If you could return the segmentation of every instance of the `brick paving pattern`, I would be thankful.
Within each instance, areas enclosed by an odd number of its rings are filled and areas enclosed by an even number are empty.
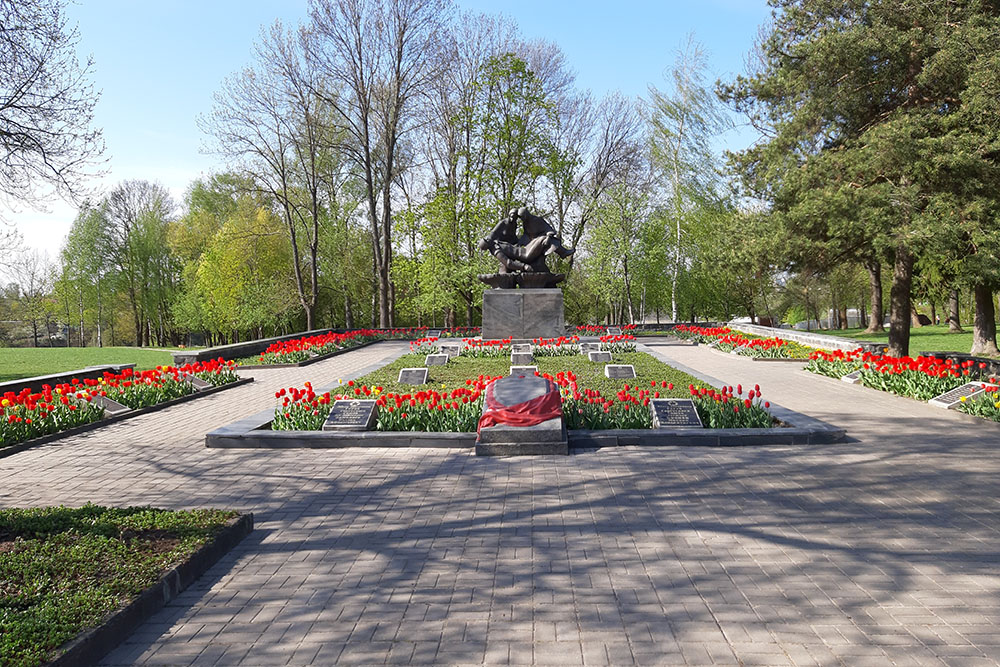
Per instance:
[[[253,371],[255,383],[0,460],[0,505],[83,504],[231,507],[255,512],[255,532],[105,659],[106,664],[510,664],[823,665],[996,664],[1000,659],[1000,461],[996,455],[1000,426],[973,423],[926,405],[806,374],[796,365],[757,363],[692,347],[656,345],[654,350],[704,374],[747,386],[759,381],[768,400],[847,428],[852,442],[815,447],[621,448],[577,452],[570,456],[486,459],[446,450],[210,450],[203,447],[204,432],[272,405],[274,390],[310,379],[318,387],[402,352],[407,344],[387,342],[301,369]]]

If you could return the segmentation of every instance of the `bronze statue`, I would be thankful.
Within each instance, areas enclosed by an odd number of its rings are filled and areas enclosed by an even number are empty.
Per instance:
[[[500,261],[500,272],[495,274],[482,274],[478,276],[481,281],[495,288],[511,288],[518,286],[525,288],[553,287],[565,278],[565,274],[554,274],[549,271],[545,259],[548,254],[555,253],[564,258],[573,254],[574,250],[565,247],[553,228],[544,219],[529,212],[526,207],[510,210],[508,217],[497,224],[490,234],[479,243],[479,248],[492,254]],[[517,220],[522,220],[523,234],[519,236],[517,232]]]

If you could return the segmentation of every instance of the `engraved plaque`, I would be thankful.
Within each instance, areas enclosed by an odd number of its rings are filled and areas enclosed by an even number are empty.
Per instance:
[[[977,382],[969,382],[931,399],[927,402],[931,405],[951,409],[957,408],[963,402],[962,398],[970,398],[978,395],[984,392],[986,387],[996,386],[987,383]]]
[[[510,361],[512,365],[529,365],[533,359],[533,355],[529,352],[530,353],[523,353],[515,352],[511,354]]]
[[[363,399],[365,400],[338,400],[334,402],[330,413],[322,428],[323,431],[340,430],[369,430],[375,425],[377,411],[375,400]]]
[[[429,338],[440,338],[441,334],[441,330],[428,330],[425,335]]]
[[[622,330],[618,327],[608,327],[606,331],[608,335],[622,335]]]
[[[530,344],[513,344],[512,347],[512,353],[518,353],[533,354],[533,346]]]
[[[397,381],[399,384],[420,385],[427,383],[428,371],[426,368],[405,368],[400,370],[399,376]]]
[[[427,366],[446,365],[450,358],[449,354],[442,353],[440,354],[435,354],[427,355],[425,359],[425,365]]]
[[[201,391],[214,387],[211,383],[199,377],[192,375],[188,375],[186,379],[196,390]]]
[[[593,351],[588,354],[589,361],[603,363],[607,363],[612,361],[612,356],[610,352],[602,351]]]
[[[842,381],[852,384],[857,384],[861,382],[862,370],[857,370],[841,377]]]
[[[635,378],[636,374],[633,365],[621,365],[607,364],[604,369],[605,377],[612,379],[628,379]]]
[[[132,409],[106,396],[97,395],[92,398],[92,403],[96,404],[104,409],[105,415],[112,416],[130,411]]]
[[[595,352],[600,351],[600,343],[581,343],[579,346],[581,354],[587,356],[591,352]]]
[[[462,350],[462,346],[457,344],[450,344],[448,345],[441,345],[440,347],[441,353],[446,354],[451,358],[454,358],[460,355]]]
[[[529,377],[533,377],[538,370],[536,365],[512,365],[510,368],[510,376],[519,376],[521,375]]]
[[[664,428],[704,428],[692,399],[651,399],[650,408],[652,412],[653,424],[653,429]]]

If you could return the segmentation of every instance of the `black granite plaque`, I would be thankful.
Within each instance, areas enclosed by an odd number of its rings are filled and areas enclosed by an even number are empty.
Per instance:
[[[510,406],[525,402],[546,394],[550,389],[550,383],[547,379],[536,376],[532,372],[524,377],[510,376],[496,380],[493,384],[492,389],[494,399],[503,406]]]
[[[399,376],[397,381],[399,384],[420,385],[427,383],[428,371],[426,368],[405,368],[400,370]]]
[[[440,338],[441,334],[441,330],[428,330],[426,333],[426,337],[431,338]]]
[[[612,356],[610,352],[602,351],[593,351],[588,354],[589,361],[594,362],[607,363],[612,361]]]
[[[933,405],[949,408],[954,407],[961,403],[963,398],[970,398],[984,391],[982,382],[969,382],[931,399],[928,402]]]
[[[622,330],[618,327],[608,327],[607,330],[607,334],[610,335],[622,335]]]
[[[104,409],[105,414],[111,416],[130,411],[132,409],[106,396],[97,395],[92,398],[92,402]]]
[[[852,384],[859,384],[861,380],[862,370],[857,370],[852,372],[841,377],[842,381]]]
[[[460,356],[462,350],[462,346],[457,344],[452,344],[450,345],[441,345],[440,348],[441,352],[448,355],[450,359]]]
[[[585,356],[591,352],[595,352],[600,351],[600,343],[581,343],[579,346],[581,354]]]
[[[517,376],[522,375],[530,377],[534,377],[534,375],[538,369],[536,365],[512,365],[510,368],[510,376]]]
[[[189,375],[186,379],[196,390],[201,391],[214,387],[211,383],[201,378],[193,375]]]
[[[651,399],[650,404],[653,420],[653,428],[699,428],[703,427],[692,399]]]
[[[425,359],[425,365],[427,366],[446,365],[450,358],[448,354],[443,353],[441,354],[435,354],[427,355]]]
[[[533,356],[530,352],[526,353],[513,352],[511,355],[510,361],[512,365],[529,365],[533,360]]]
[[[512,353],[525,353],[529,355],[533,353],[533,346],[530,344],[513,344],[512,347]]]
[[[376,419],[376,400],[339,400],[334,403],[330,413],[322,428],[323,431],[340,430],[369,430],[374,426]]]
[[[626,379],[635,378],[636,374],[633,365],[620,365],[606,364],[604,371],[606,377],[612,379]]]

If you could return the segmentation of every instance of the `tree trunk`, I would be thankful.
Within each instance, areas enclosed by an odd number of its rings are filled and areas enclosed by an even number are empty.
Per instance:
[[[884,319],[882,293],[881,262],[876,261],[866,262],[865,267],[869,274],[870,306],[870,312],[868,325],[865,333],[884,332]]]
[[[906,357],[908,353],[912,312],[911,297],[912,279],[914,258],[910,251],[902,243],[897,246],[895,255],[892,286],[890,292],[890,321],[888,355],[898,357]]]
[[[949,310],[948,322],[949,326],[949,332],[963,332],[960,322],[960,308],[959,293],[957,289],[952,289],[949,294],[948,310]]]
[[[1000,351],[997,347],[996,334],[995,311],[992,289],[983,283],[974,285],[975,309],[973,335],[972,354],[977,355],[1000,356]]]
[[[932,325],[938,323],[937,316],[936,305],[934,301],[931,301],[930,306],[930,318]]]
[[[911,327],[918,328],[922,326],[919,319],[919,313],[915,305],[911,305],[911,316],[910,314],[911,322]]]

